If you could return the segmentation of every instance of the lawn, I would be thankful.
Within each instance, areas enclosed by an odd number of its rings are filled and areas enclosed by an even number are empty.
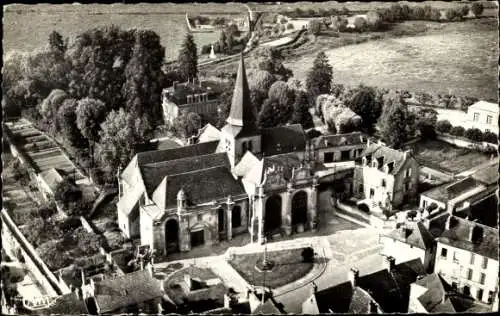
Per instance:
[[[249,283],[258,286],[263,285],[265,279],[265,286],[271,288],[276,288],[292,282],[301,278],[313,269],[313,263],[306,263],[302,261],[302,255],[301,257],[302,248],[289,250],[268,252],[267,257],[274,262],[274,266],[272,270],[264,273],[257,270],[255,268],[256,263],[262,259],[264,253],[258,253],[235,255],[233,259],[229,261],[230,265]]]
[[[406,89],[412,91],[447,93],[496,100],[497,96],[497,77],[498,39],[497,20],[492,18],[455,23],[439,23],[416,21],[402,23],[396,27],[404,29],[405,25],[421,25],[429,28],[419,36],[408,36],[404,34],[384,34],[381,40],[371,40],[364,43],[328,49],[321,45],[325,51],[334,69],[334,78],[336,82],[352,85],[363,84],[393,89]],[[284,64],[291,69],[297,79],[304,80],[315,56],[311,52],[315,47],[310,47],[307,53]],[[325,38],[333,45],[339,41],[347,41],[342,34],[340,38]],[[358,35],[360,38],[367,35]]]
[[[474,166],[477,166],[488,161],[490,157],[483,153],[465,148],[460,148],[439,140],[423,140],[407,146],[407,148],[411,148],[419,164],[423,165],[446,172],[453,173],[459,173],[467,170]]]

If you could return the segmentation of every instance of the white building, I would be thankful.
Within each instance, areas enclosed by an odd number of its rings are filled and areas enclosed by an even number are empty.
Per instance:
[[[498,135],[498,129],[499,107],[497,103],[493,103],[484,101],[479,101],[472,105],[468,108],[467,117],[465,121],[465,128],[477,128],[484,132],[490,132],[494,133]]]
[[[488,304],[492,304],[493,309],[498,309],[498,274],[499,270],[498,257],[498,229],[493,228],[453,216],[449,216],[446,222],[445,230],[437,240],[437,248],[435,264],[435,272],[439,275],[458,292]]]

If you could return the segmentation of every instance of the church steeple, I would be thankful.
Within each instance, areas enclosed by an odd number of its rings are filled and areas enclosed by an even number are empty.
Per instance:
[[[240,133],[242,130],[248,131],[255,131],[257,130],[255,109],[250,102],[250,94],[243,57],[241,53],[241,57],[236,80],[232,101],[230,112],[229,116],[226,121],[229,125],[236,127],[241,127]]]

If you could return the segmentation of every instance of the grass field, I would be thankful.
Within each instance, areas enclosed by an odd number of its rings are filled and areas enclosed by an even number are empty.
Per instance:
[[[431,29],[420,36],[410,36],[369,41],[364,43],[325,50],[334,69],[334,81],[350,85],[356,85],[360,83],[392,89],[406,89],[412,91],[447,93],[476,97],[482,99],[496,100],[498,88],[497,83],[498,33],[496,20],[488,18],[460,23],[450,23],[446,24],[428,23],[441,26],[439,29]],[[311,54],[286,61],[286,65],[292,69],[296,78],[304,80],[314,58]]]
[[[410,145],[406,148],[411,148],[419,164],[447,172],[455,173],[459,173],[467,170],[474,166],[477,166],[488,161],[490,157],[483,153],[465,148],[460,148],[439,140],[425,140]]]

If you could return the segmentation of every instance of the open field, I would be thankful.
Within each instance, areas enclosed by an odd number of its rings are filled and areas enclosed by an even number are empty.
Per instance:
[[[490,157],[483,153],[465,148],[460,148],[438,140],[428,140],[424,141],[420,141],[407,146],[407,148],[411,148],[419,164],[447,172],[454,173],[459,173],[468,170],[473,166],[477,166],[488,161]]]
[[[419,36],[392,38],[385,38],[364,43],[331,49],[325,51],[334,69],[334,81],[350,85],[364,84],[392,89],[406,89],[412,91],[447,93],[476,97],[482,99],[497,100],[497,78],[498,38],[497,23],[495,19],[481,19],[458,23],[441,24],[441,29],[428,31],[425,35]],[[292,69],[296,78],[304,80],[307,72],[311,67],[314,56],[308,55],[291,60],[287,60],[286,66]]]

